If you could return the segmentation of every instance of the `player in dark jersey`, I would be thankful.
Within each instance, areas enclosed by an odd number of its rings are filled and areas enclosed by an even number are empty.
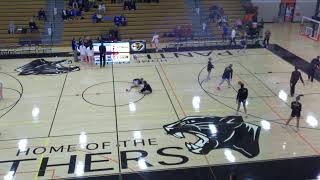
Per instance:
[[[143,85],[144,85],[142,89],[141,88],[140,93],[145,94],[151,94],[152,93],[152,89],[150,85],[150,84],[147,83],[147,81],[143,81]]]
[[[214,67],[214,65],[212,63],[212,58],[210,57],[208,61],[207,68],[208,75],[207,76],[207,81],[210,80],[210,76],[211,72]]]
[[[132,84],[129,89],[126,89],[127,92],[130,92],[132,88],[141,87],[143,84],[144,79],[142,78],[135,78],[137,79],[133,79]]]
[[[290,118],[288,119],[285,125],[286,128],[287,126],[294,117],[298,118],[297,119],[297,130],[299,130],[299,123],[301,115],[302,107],[301,103],[299,102],[300,100],[300,96],[297,96],[295,102],[294,100],[291,104],[291,108],[292,110]]]
[[[239,81],[238,84],[240,84],[241,87],[240,88],[238,91],[236,100],[237,100],[238,105],[237,110],[237,114],[238,114],[241,104],[243,105],[244,110],[245,114],[247,114],[246,103],[246,102],[248,95],[248,89],[244,87],[244,84],[243,83]]]
[[[317,58],[313,59],[310,64],[309,66],[308,73],[308,81],[309,79],[312,83],[315,75],[316,70],[319,69],[320,65],[320,56],[317,56]]]
[[[290,93],[292,97],[294,96],[295,92],[295,86],[299,80],[300,79],[304,86],[304,82],[300,72],[299,73],[298,68],[296,65],[295,69],[296,70],[292,72],[290,82]]]
[[[230,65],[226,67],[222,76],[222,79],[217,88],[218,90],[222,89],[220,87],[224,82],[225,81],[229,82],[228,83],[228,87],[230,88],[231,87],[231,83],[230,82],[232,79],[233,73],[232,64],[230,64]]]

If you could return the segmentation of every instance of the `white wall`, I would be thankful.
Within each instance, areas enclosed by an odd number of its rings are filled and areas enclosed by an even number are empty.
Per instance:
[[[317,0],[297,0],[296,2],[296,6],[294,20],[295,22],[299,22],[301,21],[301,17],[304,16],[310,17],[314,16],[317,2]],[[300,16],[297,16],[297,13],[300,13]]]
[[[262,18],[263,18],[265,22],[273,22],[275,18],[279,17],[278,16],[279,8],[281,1],[282,0],[252,0],[252,3],[256,6],[258,6],[258,21]]]

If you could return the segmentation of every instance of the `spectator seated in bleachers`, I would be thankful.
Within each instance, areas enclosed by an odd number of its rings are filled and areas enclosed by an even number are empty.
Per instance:
[[[114,16],[114,24],[117,26],[119,26],[121,22],[121,20],[119,16]]]
[[[83,6],[84,4],[84,0],[77,0],[78,6],[80,9],[85,7]]]
[[[98,12],[101,14],[105,13],[106,11],[106,7],[104,3],[100,3],[98,8]]]
[[[227,37],[229,30],[227,25],[223,25],[222,29],[223,29],[222,37],[223,41],[223,42],[227,40]]]
[[[103,18],[102,14],[98,13],[97,16],[97,21],[95,22],[100,23],[101,23]]]
[[[72,9],[69,9],[69,14],[68,12],[69,16],[69,19],[74,19],[75,15],[75,11],[74,8],[70,8]]]
[[[94,13],[92,16],[92,21],[93,23],[97,23],[97,13]]]
[[[15,25],[13,21],[10,21],[8,30],[8,34],[15,34]]]
[[[126,10],[127,7],[130,11],[130,1],[128,0],[124,0],[123,6],[123,10]]]
[[[128,10],[133,10],[131,9],[136,10],[136,0],[124,0],[123,9],[124,10],[126,10],[128,7]]]
[[[77,19],[84,19],[82,16],[82,8],[80,8],[76,11],[76,15]]]
[[[109,31],[109,35],[108,39],[111,41],[119,41],[120,40],[118,26],[114,26],[116,27],[114,29],[110,29]]]
[[[192,38],[192,29],[191,25],[185,25],[181,26],[177,26],[173,31],[164,35],[167,37],[175,37],[177,42],[184,40],[186,40]]]
[[[42,19],[46,21],[47,19],[45,11],[44,11],[42,7],[38,12],[38,19],[41,20]]]
[[[120,22],[122,26],[126,26],[127,24],[127,22],[126,17],[122,14],[120,17]]]
[[[222,16],[218,21],[218,25],[220,28],[224,26],[225,25],[229,26],[228,25],[228,17],[226,16]]]
[[[89,4],[89,8],[92,8],[96,6],[96,1],[94,0],[88,0]]]
[[[258,22],[258,27],[259,29],[263,29],[264,27],[264,21],[262,17],[260,20],[260,22]]]
[[[235,27],[238,29],[242,29],[242,25],[243,25],[242,21],[240,18],[236,20],[235,19],[234,26]]]
[[[31,32],[37,31],[38,29],[37,25],[36,24],[33,19],[32,17],[29,22],[29,27]]]
[[[224,15],[224,12],[223,8],[215,5],[214,5],[210,7],[209,10],[210,11],[209,14],[209,18],[210,22],[215,22],[219,19]]]
[[[74,8],[78,8],[79,6],[77,0],[69,0],[69,3],[68,3],[70,7]]]
[[[69,19],[68,14],[68,12],[65,8],[64,10],[63,8],[62,12],[61,16],[62,14],[62,19],[65,20]]]
[[[248,24],[247,25],[247,33],[249,37],[249,39],[251,39],[258,38],[260,29],[258,27],[258,23],[256,22],[252,22]]]

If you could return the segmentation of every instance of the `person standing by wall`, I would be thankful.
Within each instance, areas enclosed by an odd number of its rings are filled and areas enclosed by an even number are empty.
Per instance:
[[[313,59],[310,64],[309,66],[308,73],[308,81],[309,79],[312,83],[315,75],[316,70],[319,69],[320,65],[320,56],[317,56],[317,58]]]
[[[222,37],[224,43],[227,39],[228,31],[228,29],[227,25],[223,25],[223,32]]]
[[[233,42],[236,47],[236,31],[234,27],[233,26],[231,33],[230,45],[231,47]]]
[[[269,42],[271,35],[271,34],[270,30],[266,30],[264,40],[264,46],[267,47],[269,46]]]
[[[300,79],[304,86],[304,82],[300,72],[298,71],[298,67],[296,66],[294,71],[292,72],[290,82],[290,93],[292,97],[294,96],[295,92],[295,88],[296,84],[299,80]]]
[[[100,47],[99,45],[100,60],[100,68],[105,67],[106,61],[106,48],[102,42],[101,43]]]
[[[242,36],[241,34],[240,43],[240,47],[242,48],[237,51],[239,54],[242,50],[243,53],[246,53],[247,43],[247,39],[246,32],[244,32]]]
[[[205,35],[207,35],[207,25],[205,19],[202,24],[202,30]]]
[[[75,39],[73,36],[72,43],[72,47],[74,58],[74,62],[78,62],[78,54],[77,56],[78,53],[77,48],[77,44]]]

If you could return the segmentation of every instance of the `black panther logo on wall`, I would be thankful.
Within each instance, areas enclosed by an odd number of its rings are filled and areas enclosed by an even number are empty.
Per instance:
[[[199,138],[197,142],[193,143],[184,143],[190,152],[197,154],[208,154],[211,150],[223,148],[228,148],[239,152],[248,158],[252,158],[256,157],[259,153],[259,138],[261,127],[256,125],[244,122],[242,117],[240,116],[214,117],[216,116],[188,116],[176,122],[163,126],[163,127],[168,134],[180,139],[185,138],[184,133],[192,134]]]

